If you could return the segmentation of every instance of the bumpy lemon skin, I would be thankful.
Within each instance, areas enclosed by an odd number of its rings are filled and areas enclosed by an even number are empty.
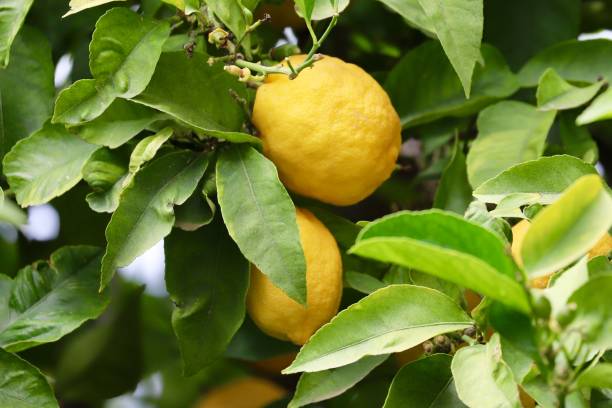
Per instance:
[[[343,285],[341,256],[335,239],[326,227],[308,210],[298,209],[296,213],[301,242],[306,260],[307,308],[292,300],[255,267],[251,266],[251,280],[247,300],[247,308],[250,316],[260,329],[269,335],[282,340],[287,340],[299,345],[305,344],[315,331],[330,320],[337,313],[341,298]]]
[[[196,404],[194,408],[262,408],[282,398],[286,395],[286,391],[281,387],[271,381],[260,378],[252,377],[247,377],[230,382],[212,390],[201,398]]]
[[[293,81],[284,75],[269,75],[264,84],[257,91],[253,114],[253,122],[260,132],[266,156],[276,164],[281,179],[287,187],[296,193],[328,203],[342,206],[356,203],[368,196],[390,176],[395,166],[401,143],[401,127],[400,120],[387,94],[371,76],[357,66],[326,55],[311,68],[304,69]],[[304,55],[289,58],[294,67],[303,61]]]

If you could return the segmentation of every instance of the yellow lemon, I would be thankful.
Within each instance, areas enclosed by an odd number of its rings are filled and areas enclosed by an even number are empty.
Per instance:
[[[608,256],[612,249],[612,237],[609,233],[605,233],[595,245],[588,253],[590,259],[599,256]]]
[[[325,56],[311,67],[301,72],[297,78],[290,80],[287,76],[278,74],[268,76],[265,83],[257,90],[253,113],[253,121],[261,135],[265,154],[276,164],[281,179],[287,187],[296,193],[335,205],[351,205],[367,197],[390,176],[395,166],[401,143],[401,127],[399,118],[384,90],[371,76],[357,66],[333,57]],[[299,65],[304,59],[303,55],[289,58],[293,66]]]
[[[260,329],[271,336],[284,340],[289,340],[298,345],[304,344],[317,329],[327,322],[337,313],[342,293],[342,266],[340,252],[334,238],[327,228],[309,211],[297,208],[297,221],[300,233],[300,238],[306,260],[307,308],[291,299],[278,288],[262,273],[252,265],[251,281],[247,299],[247,306],[250,316]]]
[[[261,378],[251,377],[247,377],[230,382],[212,390],[204,396],[196,403],[195,408],[262,408],[282,398],[286,395],[286,391],[275,383]]]

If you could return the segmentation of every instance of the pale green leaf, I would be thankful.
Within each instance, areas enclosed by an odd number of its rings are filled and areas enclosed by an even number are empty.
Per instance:
[[[579,125],[584,125],[612,118],[612,88],[610,88],[600,95],[577,117],[576,122]]]
[[[497,235],[505,243],[509,243],[509,240],[512,236],[510,224],[504,219],[495,217],[488,211],[487,206],[484,202],[475,200],[470,204],[464,215],[466,219],[479,225],[489,230]]]
[[[576,380],[578,387],[603,388],[612,389],[612,363],[600,363],[582,372]]]
[[[290,297],[301,303],[306,302],[306,283],[305,279],[306,265],[300,241],[294,206],[287,192],[279,179],[275,166],[267,159],[253,148],[245,145],[234,145],[220,153],[217,163],[217,173],[216,178],[218,197],[222,215],[230,235],[238,245],[245,257]]]
[[[538,213],[534,219],[525,237],[522,247],[521,255],[525,269],[531,278],[548,275],[564,267],[573,262],[589,251],[601,237],[612,225],[612,199],[598,175],[588,175],[580,178],[567,189],[558,200]]]
[[[538,194],[537,202],[544,204],[550,204],[555,201],[564,190],[582,176],[590,174],[597,174],[596,169],[591,165],[575,157],[566,155],[544,157],[515,165],[483,183],[474,190],[474,196],[484,202],[498,204],[507,197],[516,194]]]
[[[185,232],[175,229],[165,241],[166,267],[165,277],[168,290],[175,307],[172,317],[172,324],[179,343],[185,375],[192,375],[211,364],[222,355],[234,335],[242,324],[245,314],[245,303],[249,280],[249,265],[227,233],[221,219],[218,217],[213,223],[195,232]]]
[[[374,277],[368,274],[349,270],[344,273],[344,278],[345,286],[349,287],[358,291],[365,294],[369,294],[387,285]]]
[[[7,299],[9,310],[8,319],[0,320],[0,346],[9,351],[20,351],[41,344],[56,341],[79,327],[87,320],[97,318],[107,306],[109,301],[108,292],[98,293],[101,253],[100,248],[80,246],[82,247],[65,247],[53,253],[49,262],[38,262],[21,270],[12,282],[10,295]]]
[[[406,21],[410,25],[420,30],[430,37],[436,37],[436,33],[434,25],[421,6],[418,0],[378,0],[395,12],[401,15]]]
[[[345,10],[348,6],[350,0],[313,0],[314,6],[310,18],[315,21],[320,20],[326,19],[332,17],[336,13],[335,2],[337,2],[337,12],[340,13]],[[304,0],[307,2],[308,0]]]
[[[352,387],[364,378],[375,368],[384,362],[388,357],[388,355],[380,355],[378,356],[367,356],[358,361],[348,365],[323,371],[311,373],[303,373],[298,382],[295,393],[287,408],[297,408],[332,398],[341,394]]]
[[[552,110],[561,110],[574,108],[583,105],[592,99],[598,92],[604,84],[604,81],[599,81],[591,85],[584,87],[573,86],[562,78],[550,67],[544,72],[540,78],[536,95],[538,109],[543,111]]]
[[[70,0],[69,7],[70,5],[70,10],[62,17],[66,17],[68,16],[90,8],[116,1],[126,1],[124,0]]]
[[[419,212],[402,212],[393,214],[371,223],[363,229],[355,245],[350,252],[358,255],[415,269],[454,283],[495,299],[513,308],[523,311],[529,310],[526,296],[522,287],[514,280],[514,266],[507,254],[502,240],[492,232],[452,213],[447,213],[437,210]]]
[[[405,365],[395,376],[390,388],[383,408],[425,407],[430,408],[458,408],[465,407],[457,395],[451,371],[451,356],[444,354],[434,354]]]
[[[75,82],[70,86],[62,90],[59,94],[55,104],[52,121],[54,123],[64,123],[70,125],[74,125],[84,123],[93,120],[102,114],[111,105],[115,98],[111,88],[104,87],[99,88],[96,79],[82,79]]]
[[[0,223],[2,222],[10,224],[14,226],[21,226],[26,224],[28,220],[27,214],[16,204],[11,200],[5,198],[4,202],[0,206]]]
[[[483,0],[419,0],[419,3],[435,29],[436,34],[442,46],[461,82],[466,98],[470,97],[473,73],[476,62],[481,59],[480,49],[483,32]]]
[[[5,68],[9,63],[11,48],[13,42],[18,33],[33,2],[33,0],[4,0],[0,12],[0,68]]]
[[[531,205],[539,202],[542,197],[541,194],[535,193],[512,193],[505,196],[500,200],[495,209],[490,212],[491,215],[495,217],[506,218],[527,218],[527,217],[520,208],[526,205]]]
[[[476,408],[518,408],[522,406],[520,402],[517,385],[513,378],[512,372],[502,358],[502,351],[498,334],[494,334],[486,345],[478,344],[462,348],[454,356],[451,366],[456,388],[460,399],[469,407]]]
[[[555,116],[555,112],[542,112],[530,105],[521,102],[511,101],[504,101],[484,109],[478,116],[477,125],[479,133],[467,156],[467,163],[468,177],[472,186],[476,188],[486,181],[494,177],[510,167],[523,162],[539,158],[543,152],[546,138]]]
[[[44,375],[36,368],[18,356],[8,352],[0,348],[0,406],[14,408],[59,408],[52,389]]]
[[[392,285],[377,291],[348,307],[315,333],[307,344],[303,346],[293,363],[283,373],[288,374],[304,371],[308,372],[321,371],[350,364],[366,356],[387,354],[402,351],[415,346],[428,339],[440,334],[461,330],[471,326],[472,322],[468,315],[450,298],[432,289],[409,285]]]
[[[208,155],[186,151],[175,151],[157,159],[135,176],[133,182],[122,194],[118,208],[114,213],[106,230],[107,247],[102,264],[101,289],[105,287],[111,280],[117,268],[127,265],[170,233],[174,222],[174,205],[179,205],[186,201],[196,188],[208,164]]]
[[[5,157],[3,162],[5,174],[20,206],[27,206],[45,203],[69,190],[81,180],[81,170],[91,155],[99,147],[88,143],[71,134],[61,125],[46,124],[41,130],[17,143]]]
[[[589,277],[589,273],[587,265],[587,257],[584,257],[570,268],[562,272],[560,276],[555,279],[551,286],[542,291],[549,300],[551,305],[553,315],[558,315],[565,307],[570,296],[580,287],[588,281]]]

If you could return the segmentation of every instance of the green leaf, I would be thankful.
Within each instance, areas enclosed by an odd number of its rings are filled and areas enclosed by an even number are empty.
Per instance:
[[[93,7],[116,1],[126,1],[124,0],[70,0],[69,7],[70,5],[70,10],[62,17],[66,17],[68,16]]]
[[[98,146],[92,145],[67,132],[63,125],[52,125],[47,123],[42,129],[29,137],[18,142],[3,160],[4,172],[19,204],[23,207],[45,203],[69,190],[81,180],[81,170],[93,152],[98,149]]]
[[[543,204],[550,204],[557,200],[562,192],[582,176],[590,174],[597,174],[596,169],[591,165],[577,158],[566,155],[544,157],[518,164],[507,169],[483,183],[474,190],[474,196],[483,202],[500,204],[507,197],[517,194],[537,194],[537,202]]]
[[[559,133],[562,151],[568,154],[579,158],[590,164],[595,164],[598,160],[599,153],[597,144],[593,139],[587,127],[579,126],[575,123],[578,113],[574,111],[566,111],[559,114]]]
[[[308,372],[319,371],[342,366],[355,362],[366,356],[387,354],[404,350],[415,346],[428,339],[440,334],[464,329],[472,325],[471,319],[452,299],[432,289],[409,285],[392,285],[375,292],[342,311],[327,324],[317,331],[307,344],[303,346],[293,363],[282,373],[289,374],[304,371]]]
[[[116,99],[99,117],[88,123],[76,129],[76,134],[81,138],[89,143],[116,148],[124,144],[145,129],[155,122],[164,119],[166,115],[141,105],[122,99]]]
[[[82,247],[65,247],[53,253],[49,262],[40,262],[22,269],[13,281],[8,302],[9,312],[8,319],[0,320],[0,346],[9,351],[20,351],[41,344],[55,341],[79,327],[87,320],[98,317],[108,305],[108,293],[97,294],[98,288],[101,254],[100,248],[80,246]]]
[[[388,357],[388,355],[381,355],[377,356],[367,356],[354,363],[341,367],[313,373],[303,373],[298,382],[295,393],[287,408],[297,408],[307,405],[326,400],[342,394],[364,378],[375,368],[384,362]]]
[[[20,29],[31,6],[33,4],[33,0],[6,0],[2,6],[2,12],[0,15],[0,68],[5,68],[9,63],[9,58],[12,44]]]
[[[224,25],[235,35],[237,39],[241,39],[245,35],[247,27],[251,24],[248,20],[243,11],[241,2],[237,0],[205,0],[205,2],[209,8]]]
[[[127,265],[170,233],[174,222],[174,205],[179,205],[186,201],[196,188],[208,164],[208,156],[187,151],[177,151],[158,158],[135,176],[133,182],[122,194],[118,208],[114,213],[106,230],[106,236],[108,244],[102,263],[101,289],[105,287],[111,280],[117,268]]]
[[[303,17],[307,22],[311,21],[312,17],[312,13],[314,8],[314,5],[316,0],[296,0],[294,1],[295,3],[296,9]]]
[[[344,274],[344,280],[345,286],[349,287],[358,291],[365,294],[370,294],[383,287],[387,286],[387,285],[374,277],[366,273],[357,272],[353,271],[346,271]]]
[[[337,12],[340,13],[346,9],[349,4],[349,0],[313,0],[314,5],[310,19],[315,21],[320,20],[326,19],[331,17],[336,13],[335,6],[336,1],[338,4]],[[310,0],[304,0],[306,3]]]
[[[472,200],[472,191],[467,178],[466,159],[462,149],[462,144],[456,139],[450,161],[443,173],[438,186],[434,200],[433,207],[458,213],[463,214]]]
[[[203,187],[201,191],[197,190],[192,195],[185,203],[175,209],[176,219],[175,226],[186,231],[194,231],[202,227],[211,223],[217,211],[215,202],[209,196],[210,183],[215,189],[214,167],[213,170],[209,170],[205,173],[204,178]]]
[[[576,122],[579,125],[584,125],[612,118],[612,88],[610,88],[600,95],[577,117]]]
[[[569,81],[593,83],[603,78],[608,80],[612,79],[612,66],[609,62],[609,56],[612,52],[612,41],[604,39],[586,41],[572,40],[556,44],[542,51],[525,64],[518,74],[522,86],[527,87],[536,86],[540,77],[547,69],[552,68],[563,78]]]
[[[551,286],[542,291],[550,301],[553,315],[557,315],[563,310],[572,294],[580,287],[588,281],[589,277],[589,273],[587,265],[587,257],[584,257],[570,268],[560,274],[560,276],[555,279]]]
[[[468,116],[499,99],[504,98],[514,93],[518,88],[518,81],[508,67],[499,51],[489,45],[483,45],[481,50],[484,66],[478,64],[475,68],[470,100],[466,99],[461,83],[446,57],[440,44],[434,41],[428,41],[409,52],[390,72],[384,85],[391,98],[394,106],[400,116],[403,128],[430,122],[439,118],[449,116]]]
[[[569,333],[575,332],[579,334],[585,345],[589,345],[598,350],[604,350],[612,348],[612,297],[609,296],[612,291],[612,275],[606,274],[593,277],[585,284],[573,293],[567,304],[575,303],[576,315],[564,332]]]
[[[260,144],[259,139],[239,132],[246,117],[238,102],[232,96],[230,90],[236,92],[239,96],[244,98],[246,94],[245,86],[223,70],[222,64],[208,65],[205,54],[195,53],[193,57],[189,58],[184,51],[162,54],[153,77],[145,91],[132,100],[166,113],[190,126],[203,135],[226,139],[231,142],[240,143],[246,142]],[[175,81],[176,72],[181,72],[181,81]]]
[[[405,365],[395,376],[392,383],[383,408],[421,407],[436,408],[453,408],[465,407],[457,395],[451,371],[451,357],[445,354],[435,354]]]
[[[566,266],[588,252],[608,229],[612,226],[612,220],[609,215],[612,214],[612,199],[598,175],[588,175],[580,178],[568,188],[556,202],[539,212],[528,231],[523,242],[521,254],[525,268],[530,278],[548,275]]]
[[[28,220],[27,214],[16,204],[11,200],[5,198],[2,205],[0,203],[0,223],[4,222],[14,226],[21,226],[26,224]],[[0,236],[0,242],[2,239]]]
[[[538,109],[543,111],[571,109],[582,105],[591,100],[598,92],[605,83],[603,80],[588,86],[584,87],[573,86],[558,75],[554,69],[550,68],[544,72],[540,78],[536,95]]]
[[[0,69],[0,161],[15,143],[41,128],[52,112],[53,102],[55,96],[54,75],[54,68],[49,43],[41,33],[27,26],[22,28],[16,38],[11,53],[11,63],[4,69]],[[21,86],[17,84],[27,84],[27,86]],[[18,4],[22,0],[17,0]]]
[[[101,115],[117,97],[131,98],[144,91],[152,76],[161,53],[163,44],[170,34],[169,23],[160,23],[144,18],[127,8],[113,8],[106,13],[98,20],[90,45],[90,70],[95,79],[78,81],[70,87],[61,92],[56,103],[53,122],[74,125],[90,121]]]
[[[265,334],[259,329],[247,315],[243,324],[231,341],[225,353],[226,357],[252,362],[271,358],[297,352],[297,347],[292,343],[276,339]]]
[[[587,387],[592,388],[612,388],[612,363],[600,363],[582,372],[576,380],[578,387],[585,388]]]
[[[480,49],[483,31],[483,0],[419,0],[419,3],[434,27],[438,38],[461,82],[466,98],[470,98],[473,71],[477,61],[481,59]]]
[[[123,190],[128,170],[128,159],[126,149],[111,150],[107,148],[101,148],[94,153],[82,169],[83,178],[89,185],[93,191],[86,196],[86,200],[92,210],[99,212],[113,212],[118,206],[120,194]]]
[[[306,301],[306,282],[305,277],[306,265],[298,230],[294,206],[286,190],[279,180],[276,168],[271,162],[253,148],[245,145],[234,145],[220,153],[217,163],[216,179],[219,205],[230,235],[238,245],[245,257],[290,297],[304,305]]]
[[[520,408],[522,406],[520,402],[517,385],[513,378],[513,374],[507,365],[502,359],[502,353],[498,334],[494,334],[490,341],[485,345],[478,344],[462,348],[453,357],[451,368],[459,398],[468,406],[485,408],[504,407]]]
[[[59,408],[52,389],[43,374],[35,367],[16,355],[0,349],[0,406],[15,408]]]
[[[409,25],[418,29],[427,35],[433,38],[437,38],[435,28],[432,21],[426,14],[418,0],[378,0],[395,12],[401,15]]]
[[[468,177],[472,186],[476,188],[486,181],[496,176],[503,171],[514,165],[539,158],[543,153],[546,137],[555,117],[555,112],[542,112],[530,105],[521,102],[511,101],[503,101],[485,109],[479,114],[477,122],[479,133],[467,156],[467,163]]]
[[[172,317],[172,323],[180,347],[185,375],[192,375],[209,365],[221,356],[244,320],[246,294],[249,283],[249,265],[227,233],[221,220],[218,216],[215,222],[195,232],[186,232],[175,229],[165,241],[166,265],[166,284],[175,307]]]
[[[514,265],[506,253],[503,241],[490,231],[451,213],[447,213],[437,210],[419,212],[401,212],[390,215],[369,224],[361,232],[357,242],[350,252],[358,255],[415,269],[454,283],[495,299],[513,308],[523,311],[529,310],[525,293],[522,288],[514,279]]]
[[[475,223],[489,230],[497,235],[504,243],[508,243],[512,235],[510,226],[508,222],[501,218],[496,218],[488,212],[486,204],[480,201],[473,201],[469,206],[464,215],[465,219]]]

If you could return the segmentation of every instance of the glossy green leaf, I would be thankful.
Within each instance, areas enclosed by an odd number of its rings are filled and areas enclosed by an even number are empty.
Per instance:
[[[70,10],[62,17],[66,17],[70,15],[75,14],[84,10],[101,5],[112,2],[119,1],[126,1],[124,0],[70,0],[69,7],[70,5]]]
[[[612,388],[612,363],[600,363],[582,372],[576,380],[578,387],[603,388]]]
[[[214,169],[210,169],[205,173],[203,185],[201,191],[196,190],[188,200],[183,204],[175,208],[176,219],[175,226],[186,231],[194,231],[211,223],[217,211],[216,203],[210,197],[210,184],[216,189]]]
[[[165,277],[168,290],[175,307],[172,317],[173,328],[177,337],[183,361],[184,372],[187,376],[194,374],[212,363],[222,355],[234,335],[240,327],[244,319],[246,295],[249,283],[249,264],[227,233],[221,220],[219,216],[215,222],[195,232],[186,232],[175,229],[165,241],[166,267]]]
[[[591,85],[585,87],[573,86],[558,75],[554,69],[550,68],[544,72],[540,78],[536,95],[538,109],[543,111],[571,109],[582,105],[591,100],[598,92],[604,84],[604,81],[599,81]]]
[[[567,301],[576,290],[588,281],[589,277],[589,271],[587,265],[587,257],[584,257],[570,268],[562,272],[560,276],[555,279],[551,286],[543,290],[543,292],[550,302],[553,315],[557,315],[564,309],[567,304]]]
[[[89,143],[116,148],[124,144],[156,121],[164,119],[166,115],[141,105],[122,99],[116,99],[99,117],[88,123],[76,129],[76,134],[81,138]]]
[[[161,53],[163,44],[170,34],[169,23],[160,23],[144,18],[127,8],[113,8],[106,13],[98,20],[90,45],[90,70],[95,79],[78,81],[70,87],[61,92],[57,100],[53,118],[53,122],[75,125],[90,121],[101,115],[117,97],[131,98],[144,91],[152,76]]]
[[[612,52],[612,41],[605,39],[583,41],[571,40],[556,44],[540,52],[527,63],[519,72],[519,80],[523,86],[536,86],[540,77],[547,69],[552,68],[564,79],[569,81],[593,83],[603,78],[610,80],[612,76],[612,67],[609,62],[609,57]]]
[[[434,408],[456,408],[465,407],[457,395],[451,371],[451,356],[444,354],[434,354],[405,365],[396,375],[392,383],[383,408],[423,407]]]
[[[480,50],[483,31],[483,0],[419,0],[419,3],[435,29],[436,34],[442,46],[461,82],[466,98],[470,98],[473,71],[477,61],[481,58]]]
[[[467,163],[468,177],[472,186],[476,188],[486,181],[512,166],[531,160],[537,159],[542,155],[546,138],[555,116],[555,112],[542,112],[530,105],[521,102],[511,101],[503,101],[485,109],[479,114],[477,124],[479,132],[467,156]]]
[[[579,125],[584,125],[612,118],[612,88],[610,88],[600,95],[577,117],[576,122]]]
[[[330,399],[343,393],[367,376],[372,370],[384,362],[388,357],[388,355],[378,355],[376,356],[367,356],[358,361],[348,365],[323,371],[311,373],[303,373],[298,382],[295,393],[291,401],[288,405],[288,408],[298,408],[303,406]]]
[[[0,348],[0,406],[15,408],[59,408],[59,404],[56,400],[52,389],[44,375],[36,368],[18,356],[8,352]]]
[[[488,45],[483,45],[481,51],[485,66],[477,64],[474,71],[470,99],[466,99],[461,83],[446,57],[440,44],[434,41],[428,41],[410,51],[390,72],[385,83],[385,87],[399,115],[403,126],[407,127],[430,122],[439,118],[449,116],[467,116],[477,112],[485,106],[514,93],[518,88],[518,81],[508,67],[499,51]]]
[[[588,175],[580,178],[567,189],[556,202],[539,212],[528,231],[523,242],[521,254],[525,269],[531,278],[548,275],[566,266],[588,252],[608,229],[612,226],[612,199],[598,175]]]
[[[61,125],[46,124],[41,130],[16,144],[13,148],[5,157],[3,162],[4,172],[19,204],[23,207],[45,203],[69,190],[81,180],[81,170],[91,155],[99,147],[88,143],[71,134]]]
[[[111,150],[107,148],[101,148],[94,153],[82,169],[83,178],[89,185],[93,191],[86,196],[86,200],[92,210],[99,212],[113,212],[118,206],[120,195],[124,187],[124,182],[127,178],[128,168],[128,154],[127,149],[121,149]]]
[[[166,113],[192,127],[201,134],[226,139],[232,142],[241,143],[250,142],[259,143],[258,139],[239,132],[245,119],[245,114],[237,101],[231,96],[230,89],[234,90],[240,97],[245,97],[245,86],[223,70],[222,64],[208,65],[205,55],[197,53],[190,59],[184,51],[162,54],[153,77],[146,90],[134,99],[134,101]],[[181,81],[175,81],[175,72],[181,72]]]
[[[25,25],[16,37],[11,53],[11,63],[4,69],[0,69],[0,161],[15,143],[41,128],[52,112],[53,102],[55,96],[54,75],[54,68],[49,43],[41,33]],[[19,84],[27,84],[27,86],[19,86]]]
[[[101,252],[100,248],[80,246],[82,247],[65,247],[53,253],[49,262],[40,262],[22,269],[13,281],[8,302],[9,314],[0,323],[0,346],[9,351],[20,351],[41,344],[55,341],[79,327],[86,321],[98,317],[108,305],[109,298],[107,293],[98,294],[98,285],[100,268]]]
[[[415,269],[454,283],[495,299],[513,308],[523,311],[529,310],[525,293],[522,288],[514,279],[514,267],[506,252],[503,241],[490,231],[451,213],[447,213],[435,210],[420,212],[402,212],[393,214],[371,223],[362,230],[357,242],[350,252],[358,255]]]
[[[456,140],[450,160],[443,173],[438,186],[434,200],[433,207],[458,213],[463,214],[472,200],[472,190],[467,177],[466,160],[465,156],[462,150],[462,144]]]
[[[2,6],[2,13],[0,13],[0,68],[4,68],[9,64],[9,60],[12,43],[17,35],[34,0],[7,0]]]
[[[459,398],[469,407],[491,408],[496,407],[520,408],[522,406],[520,402],[517,385],[513,378],[513,374],[507,365],[502,359],[502,353],[500,344],[499,335],[495,334],[486,345],[479,344],[461,348],[453,358],[451,368]]]
[[[366,356],[387,354],[405,350],[437,335],[464,329],[472,325],[471,319],[452,299],[432,289],[409,285],[392,285],[375,292],[342,311],[329,323],[318,330],[302,348],[294,361],[283,373],[288,374],[304,371],[309,372],[325,370],[350,364]]]
[[[301,303],[306,302],[306,285],[305,276],[306,266],[295,215],[295,208],[287,192],[278,177],[276,168],[268,159],[251,147],[243,145],[234,145],[221,152],[218,159],[216,177],[219,205],[230,235],[238,245],[245,257],[291,298]]]
[[[433,23],[426,13],[418,0],[379,0],[379,1],[404,18],[408,24],[420,30],[427,35],[433,38],[436,38],[436,32]]]
[[[170,233],[174,222],[174,205],[179,205],[186,201],[196,188],[208,164],[208,156],[187,151],[175,151],[157,159],[135,176],[132,184],[123,192],[118,208],[114,213],[106,230],[107,248],[102,263],[101,289],[109,283],[118,267],[127,265]]]
[[[474,190],[474,196],[484,202],[499,204],[504,199],[515,194],[534,194],[538,196],[536,202],[543,204],[551,204],[558,198],[563,191],[582,176],[590,174],[597,174],[596,169],[591,165],[577,158],[566,155],[543,157],[515,165],[483,183]]]
[[[612,275],[608,274],[603,274],[591,278],[588,282],[574,292],[569,299],[568,304],[574,303],[576,308],[576,314],[573,320],[565,330],[568,333],[578,333],[583,340],[583,343],[592,347],[598,350],[604,350],[612,348],[612,298],[609,293],[612,293]]]

